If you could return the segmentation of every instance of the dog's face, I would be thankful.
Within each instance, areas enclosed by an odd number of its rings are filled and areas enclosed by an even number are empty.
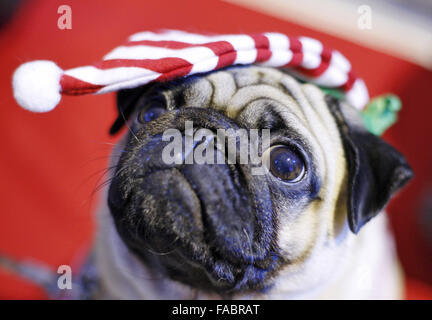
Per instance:
[[[228,293],[267,289],[282,270],[298,270],[307,260],[349,227],[354,234],[382,209],[393,193],[406,183],[412,174],[404,158],[394,149],[365,130],[356,111],[324,94],[316,87],[309,84],[301,84],[290,76],[275,69],[251,66],[233,68],[166,84],[158,84],[120,92],[118,98],[119,108],[122,114],[113,126],[113,132],[119,128],[125,118],[129,118],[130,133],[117,161],[108,196],[109,206],[119,234],[128,247],[149,267],[172,279],[194,287],[219,293]],[[195,129],[207,128],[215,135],[218,129],[270,130],[270,146],[258,154],[267,161],[261,175],[252,173],[255,163],[207,163],[177,164],[164,162],[163,153],[170,141],[165,141],[163,134],[169,129],[179,129],[185,142],[185,124],[191,120]],[[210,138],[205,137],[188,148],[193,151]],[[215,157],[219,154],[226,159],[225,151],[215,147]],[[191,150],[184,146],[183,156]]]

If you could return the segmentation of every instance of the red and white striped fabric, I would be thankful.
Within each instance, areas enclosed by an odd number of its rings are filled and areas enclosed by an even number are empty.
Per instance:
[[[363,108],[369,100],[368,91],[363,81],[354,74],[350,63],[340,52],[325,47],[317,40],[306,37],[292,37],[279,33],[214,35],[197,34],[174,30],[166,30],[155,32],[141,32],[130,36],[127,42],[108,53],[101,62],[64,71],[51,61],[34,61],[23,64],[15,72],[13,78],[14,95],[17,101],[23,108],[36,112],[44,112],[52,110],[59,102],[62,94],[73,95],[90,94],[98,94],[141,86],[154,81],[166,81],[199,73],[206,72],[237,64],[243,65],[252,64],[290,69],[295,76],[324,87],[338,88],[345,92],[346,100],[359,109]]]

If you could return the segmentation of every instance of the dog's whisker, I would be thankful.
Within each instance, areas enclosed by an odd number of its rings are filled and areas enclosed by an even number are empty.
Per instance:
[[[109,184],[112,180],[113,178],[112,177],[108,179],[97,185],[92,192],[92,195],[96,194],[98,192],[108,185],[109,185]]]
[[[89,142],[97,144],[107,145],[115,147],[118,144],[114,143],[101,141],[92,141],[90,140]]]
[[[137,141],[139,141],[138,137],[135,134],[129,125],[129,124],[122,110],[120,110],[120,113],[123,119],[126,126],[132,135],[136,140]]]
[[[96,175],[96,174],[100,174],[100,176],[96,182],[92,192],[91,193],[88,200],[89,201],[94,197],[97,192],[98,192],[104,187],[111,182],[112,178],[112,177],[107,178],[106,180],[101,183],[101,180],[105,178],[104,177],[117,167],[117,165],[113,165],[106,168],[102,169],[91,175],[92,177]]]
[[[249,247],[252,258],[252,260],[254,256],[253,255],[253,249],[251,240],[249,234],[248,234],[246,229],[244,228],[242,228],[242,229],[248,240]],[[252,262],[253,264],[253,261]]]
[[[124,153],[128,151],[124,150],[118,150],[119,153],[113,152],[112,154],[108,155],[106,155],[94,157],[88,160],[89,164],[90,162],[94,162],[102,160],[108,160],[112,157],[114,156],[117,157],[121,156]]]
[[[86,199],[85,199],[81,202],[81,206],[84,206],[90,203],[93,199],[93,198],[100,189],[97,188],[101,179],[103,179],[106,175],[110,173],[110,171],[117,167],[116,166],[116,165],[112,166],[97,170],[94,172],[88,175],[87,178],[82,181],[82,185],[86,184],[96,176],[99,176],[95,182],[95,186]]]
[[[174,252],[177,249],[172,249],[171,251],[163,252],[158,252],[151,249],[147,247],[145,249],[151,253],[155,255],[162,256],[168,255]]]

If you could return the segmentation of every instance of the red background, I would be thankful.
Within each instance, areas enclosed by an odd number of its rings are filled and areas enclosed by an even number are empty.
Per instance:
[[[289,34],[315,37],[345,54],[368,85],[372,96],[389,92],[396,93],[402,99],[404,106],[398,123],[384,137],[406,155],[417,177],[389,206],[392,225],[396,235],[398,250],[403,266],[410,279],[407,294],[409,298],[432,297],[425,284],[432,284],[432,249],[419,225],[419,215],[426,190],[432,189],[432,158],[430,120],[432,113],[430,96],[432,73],[416,65],[323,33],[243,8],[215,0],[159,1],[130,0],[122,2],[111,0],[26,1],[9,24],[0,30],[0,68],[1,72],[0,83],[2,89],[0,99],[0,135],[2,139],[0,158],[0,252],[19,259],[29,258],[42,261],[54,267],[63,264],[70,264],[79,250],[91,243],[94,225],[93,213],[98,201],[97,186],[102,182],[113,139],[106,134],[115,116],[114,95],[75,97],[64,97],[56,110],[46,114],[32,114],[19,108],[13,100],[11,86],[11,76],[15,68],[24,62],[37,59],[53,60],[65,69],[94,62],[134,32],[156,28],[172,28],[223,33],[277,31]],[[19,298],[32,299],[45,297],[41,289],[0,269],[0,298]],[[72,30],[57,29],[57,9],[62,3],[72,7]]]

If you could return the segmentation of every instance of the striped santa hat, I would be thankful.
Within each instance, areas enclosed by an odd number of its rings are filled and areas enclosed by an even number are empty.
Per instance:
[[[142,32],[131,35],[127,42],[108,53],[100,62],[67,70],[63,70],[51,61],[40,60],[22,64],[13,74],[13,90],[16,101],[24,108],[34,112],[46,112],[54,109],[61,99],[62,94],[73,95],[98,94],[141,86],[153,82],[159,82],[215,70],[232,65],[243,65],[254,64],[288,69],[297,77],[324,87],[340,89],[345,95],[345,99],[358,109],[363,108],[369,100],[368,91],[362,79],[358,78],[352,70],[351,64],[340,52],[325,47],[320,41],[307,37],[293,37],[277,33],[213,35],[197,34],[174,30],[165,30],[154,32]]]

